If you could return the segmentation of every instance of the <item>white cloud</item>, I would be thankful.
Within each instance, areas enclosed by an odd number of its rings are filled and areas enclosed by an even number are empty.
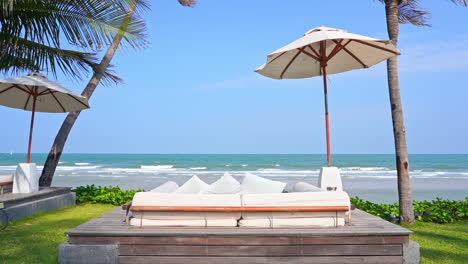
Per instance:
[[[430,43],[425,42],[409,44],[401,48],[402,54],[400,58],[400,70],[406,72],[421,72],[444,71],[457,70],[466,68],[468,70],[468,37],[460,38],[459,39],[434,41]]]

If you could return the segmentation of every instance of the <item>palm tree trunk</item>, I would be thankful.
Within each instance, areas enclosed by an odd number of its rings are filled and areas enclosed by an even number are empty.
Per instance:
[[[414,222],[414,218],[413,203],[411,191],[411,184],[409,176],[409,161],[408,156],[402,104],[401,101],[398,71],[398,57],[396,56],[387,60],[388,83],[392,117],[396,158],[396,162],[398,181],[399,203],[401,222],[408,223]],[[395,46],[397,46],[399,31],[398,9],[399,1],[397,0],[386,0],[385,3],[387,26],[389,37]]]
[[[40,186],[51,186],[54,174],[59,161],[67,139],[70,132],[81,112],[80,110],[76,112],[70,112],[65,119],[55,139],[44,166],[39,182]],[[123,35],[117,33],[89,82],[81,94],[89,99],[92,95],[104,74],[112,59],[120,43]],[[121,28],[125,32],[127,28],[136,7],[136,1],[135,4],[129,7],[127,20],[123,21]]]

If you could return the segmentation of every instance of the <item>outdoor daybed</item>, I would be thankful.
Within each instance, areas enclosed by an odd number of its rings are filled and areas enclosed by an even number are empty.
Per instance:
[[[312,185],[302,182],[286,186],[286,184],[279,186],[281,193],[248,193],[214,194],[209,192],[191,193],[178,193],[184,186],[179,188],[175,183],[169,182],[149,192],[142,192],[136,193],[131,203],[123,206],[128,210],[127,223],[134,227],[159,227],[176,226],[199,227],[253,227],[268,228],[291,227],[333,227],[344,226],[346,222],[350,223],[350,200],[348,194],[342,191],[324,191]],[[198,177],[194,180],[200,183]]]
[[[141,192],[136,194],[129,209],[131,213],[128,222],[131,226],[139,227],[158,226],[185,226],[208,227],[311,227],[332,227],[341,226],[350,221],[350,203],[349,196],[344,192],[325,192],[306,192],[271,194],[248,194],[244,195],[234,194],[188,194]]]

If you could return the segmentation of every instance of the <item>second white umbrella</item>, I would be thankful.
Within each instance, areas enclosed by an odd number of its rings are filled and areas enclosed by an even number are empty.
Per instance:
[[[331,74],[343,72],[355,69],[367,68],[389,58],[401,54],[390,41],[376,39],[360,35],[349,33],[343,30],[321,26],[310,30],[305,33],[303,37],[275,51],[267,56],[267,62],[256,70],[256,72],[265,76],[275,79],[298,79],[323,75],[325,106],[326,134],[327,146],[327,164],[331,167],[331,154],[328,107],[327,74]]]

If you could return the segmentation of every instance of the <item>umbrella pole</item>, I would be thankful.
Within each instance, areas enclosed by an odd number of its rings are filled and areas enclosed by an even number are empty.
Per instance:
[[[330,137],[329,121],[328,104],[328,96],[327,85],[327,81],[326,77],[327,77],[326,69],[326,65],[322,65],[322,71],[324,90],[325,110],[326,131],[326,135],[327,153],[327,164],[329,168],[331,165],[331,156]]]
[[[32,142],[33,127],[34,125],[35,114],[36,100],[37,98],[34,94],[33,97],[33,102],[31,119],[30,126],[29,141],[28,148],[27,159],[26,163],[30,163],[31,150]]]

